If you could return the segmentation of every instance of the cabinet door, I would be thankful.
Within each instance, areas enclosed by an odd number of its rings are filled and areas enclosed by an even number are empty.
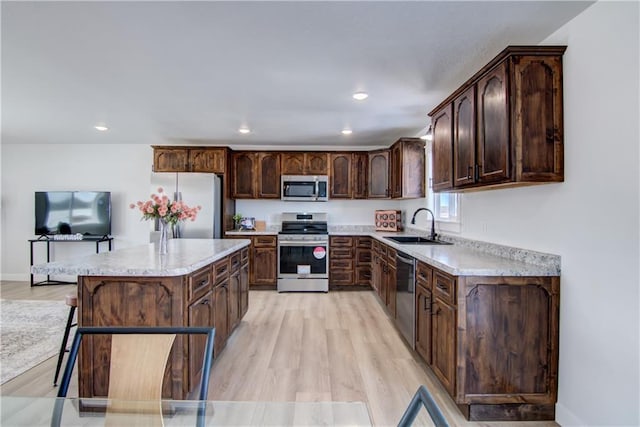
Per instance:
[[[503,62],[477,82],[478,127],[477,144],[478,166],[478,182],[487,183],[506,181],[510,179],[510,168],[509,125],[508,86],[506,62]]]
[[[226,150],[222,148],[203,148],[201,149],[189,149],[189,155],[190,171],[193,172],[225,173],[225,168]]]
[[[432,144],[432,160],[433,164],[432,175],[432,187],[434,191],[450,190],[453,186],[453,136],[452,131],[453,123],[452,119],[453,115],[453,108],[451,104],[444,108],[433,115],[432,124],[433,139]]]
[[[304,175],[304,153],[300,152],[290,152],[288,153],[281,153],[281,167],[282,175]]]
[[[253,261],[251,271],[253,278],[250,283],[257,285],[275,285],[277,278],[277,249],[269,247],[255,247],[253,251]]]
[[[228,333],[228,283],[229,285],[228,279],[222,282],[214,288],[214,315],[213,313],[214,326],[216,330],[214,346],[214,351],[217,356],[225,346]]]
[[[422,286],[418,285],[416,288],[415,311],[416,315],[415,348],[418,354],[420,354],[427,364],[432,364],[431,355],[431,316],[432,295],[430,290]]]
[[[230,274],[228,292],[228,304],[227,308],[228,318],[228,326],[229,332],[235,328],[239,322],[240,316],[239,312],[240,296],[240,270],[239,267]]]
[[[426,186],[425,183],[426,179],[425,156],[425,142],[417,138],[405,138],[403,141],[402,157],[400,167],[402,168],[401,175],[402,182],[401,189],[401,198],[420,198],[425,197]]]
[[[257,153],[257,160],[258,169],[257,198],[265,198],[280,199],[280,190],[281,184],[280,180],[281,176],[280,169],[280,155],[277,153],[272,153],[266,152],[264,153]]]
[[[306,175],[328,175],[328,154],[325,152],[309,152],[305,154],[305,163],[304,167]]]
[[[351,185],[352,181],[352,166],[351,162],[352,158],[351,153],[332,153],[330,156],[330,178],[329,197],[335,199],[339,198],[348,199],[352,198],[352,189]]]
[[[432,308],[432,332],[433,336],[432,357],[432,369],[450,395],[453,396],[455,383],[456,321],[456,308],[445,303],[438,298],[434,298]]]
[[[402,182],[403,150],[403,144],[399,141],[392,146],[390,150],[390,180],[391,198],[402,198],[403,194]]]
[[[154,164],[153,168],[154,172],[185,172],[189,171],[189,149],[167,148],[154,148]]]
[[[248,310],[249,300],[248,290],[249,290],[249,263],[245,263],[241,265],[240,276],[240,293],[239,314],[241,320]]]
[[[213,315],[213,307],[214,301],[213,290],[209,290],[204,296],[190,304],[187,309],[188,313],[188,326],[203,327],[207,327],[214,326]],[[188,339],[189,351],[189,389],[193,390],[200,382],[202,363],[206,345],[206,335],[189,335]],[[218,331],[216,329],[216,336]]]
[[[389,185],[389,150],[379,151],[369,153],[369,189],[368,198],[389,198],[390,194]]]
[[[387,298],[386,303],[388,311],[392,318],[396,319],[396,298],[397,290],[396,292],[397,271],[395,263],[387,262],[387,274],[386,278],[387,282]]]
[[[359,152],[357,153],[353,153],[352,158],[352,196],[356,199],[367,199],[368,175],[368,152]]]
[[[237,152],[233,154],[233,165],[234,169],[233,180],[233,198],[255,198],[256,178],[255,167],[256,163],[255,158],[255,153],[249,152]]]
[[[534,56],[515,57],[513,59],[513,74],[515,89],[514,123],[515,157],[521,161],[516,164],[516,181],[563,181],[563,118],[562,89],[562,65],[560,57]]]
[[[454,187],[460,187],[475,183],[475,168],[476,162],[475,149],[476,145],[475,116],[475,86],[472,86],[454,100]]]

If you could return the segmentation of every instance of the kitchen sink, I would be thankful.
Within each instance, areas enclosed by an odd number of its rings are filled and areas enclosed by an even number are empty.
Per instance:
[[[385,238],[401,244],[422,244],[429,245],[427,244],[444,245],[450,245],[453,243],[442,241],[436,240],[432,240],[424,237],[418,236],[385,236]]]

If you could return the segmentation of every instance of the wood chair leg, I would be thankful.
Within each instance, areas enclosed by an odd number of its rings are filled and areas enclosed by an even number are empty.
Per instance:
[[[76,308],[75,306],[71,306],[69,314],[65,328],[64,334],[59,353],[54,379],[53,385],[57,387],[57,381],[60,371],[64,354],[66,350],[67,343],[71,327],[76,325],[72,323]]]

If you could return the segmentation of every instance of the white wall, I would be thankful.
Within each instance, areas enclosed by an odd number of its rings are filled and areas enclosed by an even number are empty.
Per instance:
[[[28,239],[34,238],[34,192],[52,190],[83,190],[112,191],[112,232],[115,248],[119,248],[149,242],[149,224],[140,222],[140,215],[128,208],[128,204],[148,197],[150,193],[150,179],[152,159],[152,148],[148,145],[138,144],[80,145],[62,144],[48,145],[26,144],[2,144],[2,180],[1,209],[2,247],[1,276],[3,280],[29,280],[29,248]],[[95,251],[95,244],[86,242],[53,244],[53,256],[56,260],[90,254]],[[36,263],[46,262],[45,244],[38,244],[36,248]],[[106,244],[102,243],[100,247],[106,251]],[[44,276],[35,278],[42,281]]]
[[[552,185],[464,194],[462,236],[557,254],[562,256],[560,334],[559,398],[556,420],[562,425],[639,425],[639,272],[639,116],[639,8],[637,2],[598,2],[547,39],[541,44],[567,44],[568,48],[564,56],[565,182]]]

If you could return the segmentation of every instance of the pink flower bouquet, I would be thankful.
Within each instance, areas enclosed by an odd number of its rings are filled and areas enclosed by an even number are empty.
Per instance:
[[[129,207],[132,209],[138,208],[142,214],[142,219],[148,220],[158,218],[163,221],[170,224],[175,224],[179,221],[185,221],[188,219],[195,221],[197,214],[201,209],[201,206],[190,207],[181,201],[170,201],[169,197],[164,192],[163,188],[159,187],[156,194],[152,194],[146,202],[139,201],[135,204],[131,203]]]

